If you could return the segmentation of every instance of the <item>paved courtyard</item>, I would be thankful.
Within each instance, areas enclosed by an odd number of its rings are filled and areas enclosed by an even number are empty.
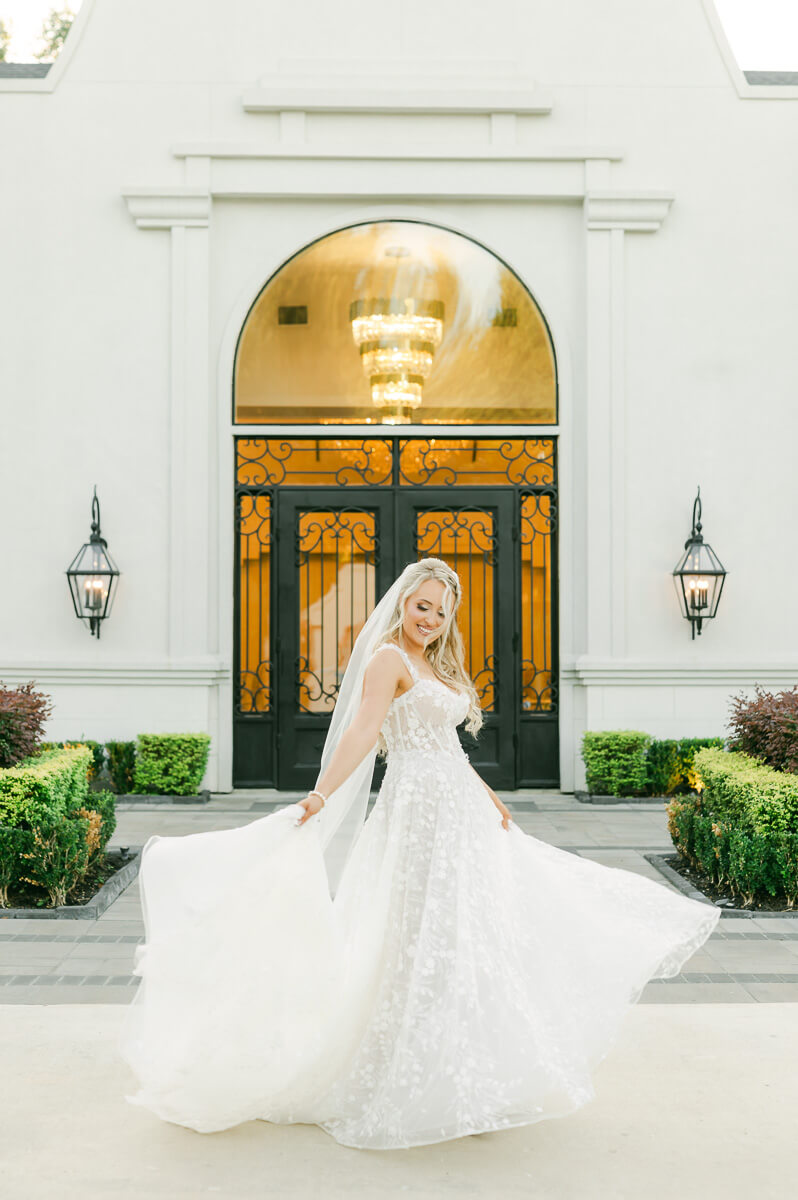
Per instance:
[[[18,920],[0,922],[0,1002],[6,1004],[127,1003],[138,981],[131,974],[134,948],[144,937],[137,879],[130,885],[96,921]],[[798,919],[724,917],[708,942],[685,965],[681,975],[669,981],[650,981],[640,1003],[798,1002]],[[536,837],[602,863],[635,871],[671,887],[643,856],[647,852],[673,852],[662,803],[593,806],[558,793],[518,792],[502,794],[522,829]],[[240,826],[298,798],[295,794],[247,791],[213,797],[208,805],[121,804],[112,845],[141,846],[151,834],[175,835]]]
[[[360,1152],[341,1147],[319,1129],[307,1126],[286,1127],[253,1122],[219,1134],[201,1136],[125,1103],[135,1083],[114,1049],[123,1006],[131,1000],[137,980],[130,974],[135,947],[144,936],[138,888],[134,881],[97,920],[11,920],[0,922],[0,1051],[6,1085],[0,1112],[0,1166],[5,1194],[16,1199],[131,1196],[174,1197],[376,1197],[411,1196],[436,1200],[447,1195],[595,1200],[672,1197],[733,1200],[755,1194],[761,1200],[792,1194],[798,1187],[798,1172],[792,1148],[798,1085],[798,919],[727,917],[674,981],[652,981],[631,1013],[618,1044],[596,1073],[596,1099],[569,1118],[402,1152]],[[608,865],[638,871],[670,888],[642,855],[672,850],[661,803],[592,806],[558,793],[529,792],[503,795],[521,828],[535,836]],[[152,834],[180,834],[239,826],[297,798],[293,795],[251,791],[213,797],[208,805],[120,804],[113,845],[139,846]]]

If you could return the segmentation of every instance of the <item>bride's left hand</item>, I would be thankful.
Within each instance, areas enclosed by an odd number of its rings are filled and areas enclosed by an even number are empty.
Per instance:
[[[497,797],[494,802],[502,817],[502,827],[507,831],[509,827],[509,823],[512,821],[512,817],[506,806]]]

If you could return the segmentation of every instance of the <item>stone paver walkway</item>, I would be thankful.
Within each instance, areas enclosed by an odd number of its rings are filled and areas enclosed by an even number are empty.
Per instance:
[[[128,1003],[139,980],[131,974],[134,948],[144,937],[138,885],[136,879],[97,920],[0,920],[0,1004]],[[798,1000],[798,920],[773,917],[749,918],[724,917],[713,935],[673,980],[651,980],[644,992],[640,1003],[781,1002]],[[600,806],[580,803],[567,794],[529,791],[502,794],[522,830],[536,837],[607,865],[639,872],[666,887],[672,887],[643,856],[647,852],[673,852],[662,802]],[[123,803],[118,806],[118,826],[111,845],[142,845],[151,834],[175,835],[240,826],[298,798],[296,793],[248,791],[214,796],[207,805]]]
[[[250,1122],[207,1136],[167,1122],[124,1101],[136,1083],[114,1046],[124,1008],[111,1004],[0,1007],[0,1058],[5,1086],[0,1104],[0,1161],[3,1196],[15,1200],[111,1200],[119,1197],[154,1200],[194,1200],[209,1195],[224,1200],[439,1200],[449,1197],[501,1200],[785,1200],[798,1192],[798,1167],[794,1151],[794,1115],[798,1105],[798,1004],[638,1005],[630,1014],[618,1043],[594,1074],[595,1098],[569,1117],[409,1150],[361,1151],[341,1146],[318,1127]]]
[[[351,1196],[436,1200],[453,1195],[516,1200],[670,1200],[675,1194],[690,1200],[779,1200],[798,1191],[793,1115],[798,1105],[798,988],[798,920],[724,917],[716,932],[674,981],[652,981],[624,1025],[617,1043],[595,1072],[596,1098],[571,1117],[404,1151],[359,1151],[340,1146],[318,1127],[250,1122],[216,1134],[200,1135],[125,1103],[136,1083],[116,1048],[122,1018],[139,980],[130,975],[134,949],[144,934],[136,881],[96,920],[0,920],[0,1058],[5,1086],[0,1104],[0,1167],[4,1195],[34,1200],[78,1200],[146,1195],[154,1200],[183,1200],[208,1194],[227,1200],[272,1197],[282,1200],[339,1200]],[[662,804],[591,806],[564,795],[532,792],[504,796],[521,828],[537,837],[612,866],[634,870],[670,887],[642,855],[671,850]],[[239,826],[297,797],[248,792],[214,797],[208,806],[120,804],[114,845],[140,845],[152,834],[180,834]]]

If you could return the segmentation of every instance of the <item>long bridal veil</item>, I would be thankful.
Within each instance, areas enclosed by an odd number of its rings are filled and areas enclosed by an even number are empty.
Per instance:
[[[379,946],[348,954],[332,897],[364,822],[376,754],[376,747],[329,797],[319,814],[296,829],[304,810],[294,803],[241,827],[179,836],[151,836],[143,847],[139,879],[146,940],[135,953],[134,971],[142,980],[125,1017],[118,1050],[139,1079],[140,1090],[126,1100],[201,1131],[223,1128],[251,1117],[253,1108],[270,1120],[313,1120],[311,1103],[333,1079],[364,1017],[353,997],[364,997],[369,989],[360,975],[379,959]],[[343,678],[322,754],[320,776],[359,708],[366,665],[389,625],[406,577],[403,571],[380,600],[357,637]]]
[[[334,894],[345,864],[364,822],[376,756],[376,746],[367,755],[346,781],[328,796],[319,818],[319,833],[331,889]],[[356,639],[341,684],[323,749],[318,778],[322,775],[344,734],[354,718],[361,702],[365,669],[377,645],[388,629],[398,599],[406,580],[406,567],[375,607]]]

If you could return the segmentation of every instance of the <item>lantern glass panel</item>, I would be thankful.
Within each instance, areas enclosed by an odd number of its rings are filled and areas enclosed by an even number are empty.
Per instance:
[[[69,569],[68,577],[76,610],[83,617],[95,617],[108,615],[113,597],[118,572],[110,556],[100,543],[87,543],[81,549]]]

